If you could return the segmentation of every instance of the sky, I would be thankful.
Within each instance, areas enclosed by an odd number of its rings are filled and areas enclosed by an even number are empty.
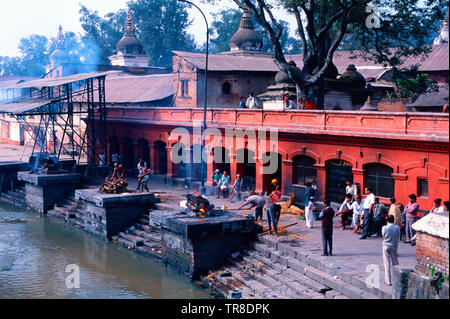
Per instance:
[[[0,15],[0,56],[16,56],[20,53],[17,47],[20,39],[33,34],[38,34],[43,35],[49,38],[57,35],[59,25],[61,25],[65,31],[71,31],[77,34],[82,32],[79,20],[79,9],[81,3],[91,10],[96,10],[102,16],[110,12],[114,12],[125,7],[128,0],[1,0]],[[193,24],[188,31],[195,36],[197,43],[204,43],[206,40],[206,33],[203,19],[199,12],[192,8],[189,12],[193,20]],[[210,13],[215,12],[221,9],[236,7],[231,0],[222,0],[214,6],[210,5],[206,5],[197,0],[191,0],[195,3],[200,6],[205,13],[209,22],[214,21]],[[279,17],[289,21],[286,17],[281,17],[282,13],[279,13]]]

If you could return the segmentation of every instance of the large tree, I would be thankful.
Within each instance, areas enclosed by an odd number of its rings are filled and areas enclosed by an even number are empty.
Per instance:
[[[290,0],[231,0],[242,9],[247,9],[256,20],[264,29],[271,43],[274,53],[274,61],[280,69],[286,72],[297,83],[299,88],[312,97],[314,91],[309,88],[317,89],[316,94],[319,106],[323,106],[323,83],[325,74],[334,75],[337,71],[332,63],[334,54],[342,44],[346,35],[350,32],[364,50],[365,57],[395,69],[400,69],[404,60],[410,56],[416,56],[429,52],[430,48],[425,45],[431,34],[435,33],[435,21],[443,19],[447,1],[440,0]],[[297,24],[296,28],[303,55],[303,68],[299,69],[287,63],[281,40],[285,29],[275,15],[273,10],[276,6],[281,6],[295,17]]]
[[[151,64],[157,66],[172,67],[172,50],[195,51],[197,48],[193,37],[187,33],[187,29],[190,25],[191,21],[186,10],[186,5],[175,0],[131,0],[128,4],[133,13],[139,38],[142,42],[147,53],[152,57]]]
[[[48,64],[49,60],[48,49],[48,39],[44,36],[35,34],[21,39],[18,47],[21,54],[17,57],[0,57],[0,75],[19,76],[42,76],[45,72],[45,68]]]
[[[80,49],[80,54],[84,63],[95,64],[110,64],[108,57],[114,54],[117,44],[123,35],[125,22],[127,14],[126,10],[122,9],[114,13],[109,13],[103,17],[100,17],[97,11],[92,11],[80,4],[80,20],[84,33],[81,37],[82,46]]]

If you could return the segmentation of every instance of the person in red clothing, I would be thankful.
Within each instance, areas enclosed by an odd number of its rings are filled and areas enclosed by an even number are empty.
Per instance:
[[[305,101],[305,109],[308,110],[317,110],[317,108],[315,104],[310,100],[307,98]]]
[[[323,252],[322,256],[332,256],[332,247],[333,225],[333,219],[335,215],[334,209],[330,207],[330,199],[325,199],[324,204],[325,208],[320,213],[319,217],[322,221],[322,234]]]
[[[412,224],[416,222],[417,218],[417,214],[419,209],[419,206],[417,202],[416,203],[417,198],[415,194],[411,194],[409,195],[410,201],[406,206],[403,211],[406,213],[406,226],[405,224],[406,239],[405,243],[409,243],[413,245],[415,244],[413,240],[414,234],[415,236],[415,231],[412,227]]]

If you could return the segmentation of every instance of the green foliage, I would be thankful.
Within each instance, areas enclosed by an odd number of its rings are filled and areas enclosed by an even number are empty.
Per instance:
[[[20,57],[0,57],[0,75],[17,76],[42,76],[45,72],[45,66],[48,65],[49,60],[48,55],[48,40],[45,36],[37,35],[31,35],[31,36],[20,39],[19,45]]]
[[[223,10],[213,14],[214,21],[211,24],[211,52],[216,53],[225,52],[230,50],[229,42],[231,38],[237,30],[239,26],[242,15],[242,10],[236,9],[230,9],[226,10]]]
[[[92,11],[80,4],[80,22],[84,32],[81,38],[80,56],[82,57],[82,62],[89,64],[110,64],[108,57],[113,55],[117,44],[123,35],[123,31],[127,14],[125,10],[120,10],[114,13],[110,13],[106,15],[103,18],[99,16],[97,11]]]
[[[198,49],[192,36],[187,33],[187,29],[191,23],[185,5],[175,0],[131,0],[128,5],[133,12],[139,39],[142,41],[146,53],[151,56],[151,64],[157,66],[172,67],[172,51],[176,50],[193,52]]]
[[[239,27],[242,16],[242,10],[238,9],[226,9],[213,14],[214,21],[211,24],[211,52],[216,53],[225,52],[230,50],[229,41],[238,29]],[[281,37],[280,42],[285,52],[289,54],[296,54],[300,53],[300,43],[294,38],[289,36],[289,23],[282,20],[280,22],[285,31]],[[270,41],[266,35],[263,27],[257,23],[253,17],[252,21],[255,27],[255,31],[259,33],[263,41],[262,52],[269,52],[273,50]]]
[[[438,91],[438,87],[436,81],[428,79],[428,74],[417,74],[415,78],[401,79],[397,80],[397,85],[400,95],[404,98],[409,98],[415,95],[425,94]]]

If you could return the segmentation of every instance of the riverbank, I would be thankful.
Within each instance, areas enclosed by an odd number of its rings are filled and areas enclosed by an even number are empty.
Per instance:
[[[184,276],[156,261],[142,256],[111,242],[107,242],[49,217],[41,217],[37,214],[23,209],[15,209],[10,205],[0,203],[0,273],[0,298],[76,299],[113,298],[132,299],[136,298],[189,299],[211,299],[210,293]],[[80,289],[70,289],[66,288],[66,267],[72,264],[78,265],[80,269]]]

